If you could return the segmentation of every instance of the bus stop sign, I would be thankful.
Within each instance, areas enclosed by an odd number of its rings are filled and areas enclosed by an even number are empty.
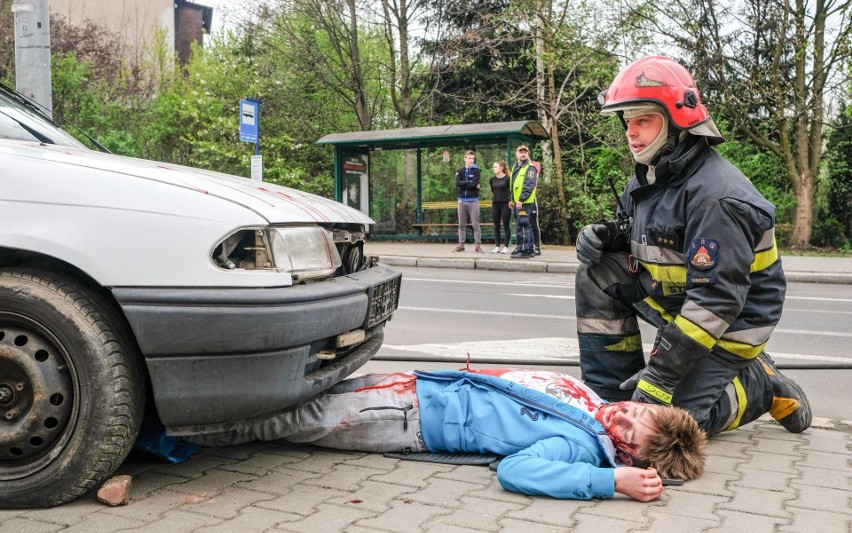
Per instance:
[[[242,99],[240,102],[240,140],[243,141],[257,143],[259,136],[259,110],[260,102],[252,99]]]

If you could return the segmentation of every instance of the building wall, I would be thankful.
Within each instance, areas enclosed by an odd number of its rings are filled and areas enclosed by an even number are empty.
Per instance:
[[[118,35],[129,56],[141,60],[149,53],[154,44],[157,30],[165,31],[165,43],[174,43],[174,4],[172,0],[50,0],[50,14],[63,16],[70,24],[80,24],[89,19],[104,26]]]
[[[175,44],[175,48],[178,60],[180,64],[186,64],[189,60],[191,56],[191,42],[203,43],[203,30],[205,26],[204,19],[204,10],[209,8],[189,3],[176,4],[175,13],[176,26],[175,31],[176,35]]]

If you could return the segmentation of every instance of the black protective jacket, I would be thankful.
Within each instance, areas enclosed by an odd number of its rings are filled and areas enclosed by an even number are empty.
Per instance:
[[[699,359],[710,356],[733,368],[741,368],[760,353],[781,316],[786,290],[786,283],[774,237],[774,207],[737,168],[709,147],[704,138],[690,135],[655,167],[657,181],[650,186],[646,178],[648,167],[640,164],[622,196],[623,209],[632,217],[629,245],[638,279],[648,296],[642,303],[660,315],[662,328],[659,343],[649,362],[649,370],[637,386],[655,396],[669,392]]]

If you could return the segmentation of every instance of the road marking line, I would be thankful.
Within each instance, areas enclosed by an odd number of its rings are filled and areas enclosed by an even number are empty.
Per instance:
[[[444,314],[449,313],[456,313],[470,315],[480,315],[495,316],[518,317],[519,312],[508,312],[486,311],[453,309],[400,306],[397,310],[408,310],[422,312],[432,312]],[[542,318],[562,320],[577,320],[572,316],[522,313],[524,318]]]
[[[507,296],[518,297],[529,297],[540,298],[563,299],[567,299],[574,300],[575,298],[574,296],[570,296],[552,295],[528,294],[512,293],[503,293]]]
[[[852,303],[852,299],[836,298],[815,297],[795,296],[786,296],[785,300],[800,300],[823,301],[851,303]]]
[[[574,284],[561,284],[557,285],[551,284],[543,284],[531,282],[502,282],[480,281],[450,280],[419,278],[411,278],[403,276],[403,281],[433,282],[438,283],[474,284],[485,285],[510,286],[518,287],[520,285],[527,287],[558,288],[566,289],[569,288],[573,288]]]

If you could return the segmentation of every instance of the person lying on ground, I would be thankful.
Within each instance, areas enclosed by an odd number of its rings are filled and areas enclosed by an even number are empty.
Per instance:
[[[558,372],[512,369],[468,369],[389,374],[369,374],[347,379],[296,410],[236,423],[227,431],[187,438],[194,443],[211,446],[235,445],[257,440],[309,443],[335,449],[372,452],[446,452],[491,453],[504,457],[497,469],[497,478],[505,489],[519,493],[569,499],[613,498],[616,492],[644,502],[657,500],[663,492],[662,476],[694,480],[702,474],[705,461],[706,436],[688,412],[675,407],[629,402],[607,403],[575,377]]]

